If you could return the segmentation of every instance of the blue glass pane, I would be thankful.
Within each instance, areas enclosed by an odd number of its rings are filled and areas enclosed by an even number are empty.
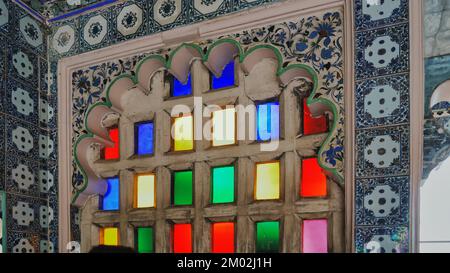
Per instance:
[[[172,92],[172,96],[175,97],[183,96],[187,96],[192,94],[191,77],[191,73],[190,75],[189,73],[187,82],[184,84],[174,77],[173,76]]]
[[[279,138],[279,102],[270,102],[266,103],[257,105],[257,141],[278,140]]]
[[[212,73],[212,89],[219,89],[223,88],[232,87],[235,85],[235,76],[234,61],[232,61],[226,65],[224,69],[220,78],[215,77],[214,73],[213,75]]]
[[[118,176],[113,178],[108,178],[107,181],[107,187],[108,185],[107,191],[103,197],[102,204],[102,209],[105,210],[119,210],[119,180]]]
[[[140,155],[148,155],[153,154],[154,150],[154,144],[153,135],[154,126],[153,122],[150,122],[146,123],[142,123],[137,125],[137,154]]]

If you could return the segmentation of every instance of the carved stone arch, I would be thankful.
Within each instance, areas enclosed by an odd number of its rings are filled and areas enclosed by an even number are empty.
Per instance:
[[[330,131],[326,139],[320,147],[318,161],[322,168],[339,183],[343,186],[343,167],[342,162],[338,165],[327,162],[326,156],[328,151],[338,148],[343,152],[342,147],[336,147],[336,139],[342,137],[338,131],[342,129],[341,116],[342,112],[337,110],[343,107],[324,93],[319,93],[318,90],[322,90],[324,83],[322,83],[323,75],[306,64],[299,63],[292,59],[286,61],[278,48],[269,44],[260,44],[245,49],[239,42],[228,38],[220,39],[203,49],[199,44],[183,44],[171,51],[166,62],[163,55],[151,55],[137,64],[134,77],[128,74],[120,75],[110,83],[107,90],[106,103],[91,107],[90,112],[86,118],[85,126],[89,134],[81,136],[76,143],[74,150],[75,161],[83,172],[84,180],[73,196],[72,203],[79,206],[83,204],[88,196],[94,194],[104,194],[106,185],[89,164],[87,157],[87,152],[91,144],[111,145],[105,129],[101,129],[101,116],[110,112],[122,113],[123,109],[122,102],[123,96],[130,90],[139,90],[147,95],[151,92],[150,82],[156,72],[166,69],[176,78],[183,83],[187,81],[192,61],[201,60],[213,75],[220,76],[225,65],[234,58],[239,56],[239,61],[246,75],[263,59],[273,59],[277,65],[277,76],[281,86],[286,86],[295,79],[303,79],[313,84],[313,89],[307,101],[313,115],[319,116],[326,112],[330,112],[333,116],[333,123]]]

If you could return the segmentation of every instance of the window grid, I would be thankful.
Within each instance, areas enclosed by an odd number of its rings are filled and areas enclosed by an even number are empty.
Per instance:
[[[240,141],[233,145],[215,148],[210,140],[194,141],[200,145],[193,153],[174,153],[171,137],[167,134],[168,148],[164,148],[164,144],[155,148],[154,156],[145,158],[145,165],[141,158],[130,158],[124,163],[119,171],[121,179],[128,180],[136,174],[136,167],[141,172],[153,172],[156,177],[156,188],[157,204],[155,208],[147,208],[131,211],[134,202],[128,203],[127,196],[122,196],[121,201],[126,203],[119,212],[96,212],[92,223],[101,225],[103,213],[108,213],[116,223],[120,221],[120,229],[122,234],[135,231],[127,228],[127,223],[142,222],[145,213],[145,222],[151,222],[155,232],[155,252],[173,252],[172,238],[173,224],[190,223],[192,228],[192,252],[212,252],[211,222],[235,222],[236,252],[256,252],[256,223],[268,221],[280,221],[280,252],[300,252],[302,248],[302,219],[311,218],[329,219],[329,238],[337,238],[329,241],[329,250],[334,251],[343,251],[343,229],[340,224],[343,217],[342,206],[343,194],[337,186],[329,189],[330,194],[325,197],[315,198],[303,198],[299,195],[301,175],[301,159],[311,157],[307,137],[297,135],[301,127],[302,114],[299,110],[298,120],[285,109],[298,109],[296,101],[289,98],[289,90],[284,90],[278,99],[283,106],[280,110],[280,144],[277,152],[267,153],[251,148],[251,142]],[[280,191],[278,200],[255,200],[255,171],[257,163],[273,161],[280,160]],[[233,165],[235,169],[235,202],[223,204],[212,204],[211,189],[211,167]],[[193,173],[202,174],[193,176],[193,187],[195,191],[192,205],[175,207],[171,203],[171,173],[175,170],[182,170],[187,168],[192,169]],[[209,83],[206,83],[203,95],[207,103],[222,105],[213,97],[224,92],[231,92],[234,97],[231,101],[246,101],[247,97],[243,86],[209,92]],[[155,128],[169,128],[173,121],[168,115],[168,126],[164,125],[164,113],[159,113],[161,109],[170,109],[173,104],[173,100],[162,101],[161,108],[155,110]],[[202,85],[197,80],[204,79],[209,81],[209,77],[192,77],[193,93],[197,94],[195,88]],[[192,74],[204,72],[200,63],[194,61]],[[120,183],[122,192],[132,192],[132,183]],[[290,119],[297,120],[300,125],[285,127],[285,123]],[[237,78],[241,83],[244,76],[241,70],[237,69]],[[108,170],[108,162],[98,164]],[[135,241],[121,243],[132,247]],[[167,139],[154,139],[163,142]],[[266,102],[275,98],[266,98]],[[311,142],[311,150],[315,148]],[[249,237],[252,241],[247,243]],[[165,85],[162,81],[161,88]]]

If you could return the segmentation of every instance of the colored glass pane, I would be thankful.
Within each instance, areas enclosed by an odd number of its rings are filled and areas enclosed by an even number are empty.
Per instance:
[[[187,96],[192,94],[191,74],[189,74],[188,77],[187,82],[185,83],[180,82],[176,77],[172,77],[173,81],[172,79],[171,93],[172,97],[174,97]]]
[[[235,65],[234,61],[231,61],[231,62],[227,64],[222,72],[222,75],[218,78],[213,74],[211,74],[211,85],[212,89],[219,89],[231,87],[235,86]]]
[[[213,133],[212,140],[212,145],[215,147],[235,144],[236,140],[235,131],[236,122],[235,109],[233,108],[226,108],[228,109],[219,110],[212,112],[212,128],[213,126],[212,133]]]
[[[155,207],[155,175],[153,174],[148,174],[144,175],[137,175],[136,182],[135,195],[136,197],[135,202],[135,207],[140,208],[144,208]]]
[[[192,205],[193,193],[193,176],[192,171],[177,171],[172,175],[174,175],[173,180],[173,205]]]
[[[234,166],[225,166],[221,167],[216,167],[212,168],[212,194],[211,201],[213,204],[226,203],[230,203],[234,202],[235,190],[235,171]]]
[[[305,197],[323,197],[327,195],[327,184],[326,177],[321,167],[319,166],[317,158],[302,159],[301,183],[301,187],[300,196]]]
[[[279,222],[275,221],[268,222],[258,222],[256,225],[256,253],[274,253],[279,252],[280,247],[279,240],[279,233],[280,231]]]
[[[100,245],[117,246],[119,243],[119,237],[118,228],[114,227],[108,227],[106,228],[102,228],[100,231]]]
[[[193,116],[186,116],[174,118],[173,129],[174,151],[184,151],[193,150],[193,144],[194,146],[193,137]]]
[[[148,122],[146,123],[141,123],[136,125],[136,132],[137,132],[136,136],[137,138],[135,144],[136,142],[136,148],[137,146],[136,153],[138,155],[150,155],[154,153],[154,126],[153,122]]]
[[[120,148],[119,133],[119,129],[117,128],[112,128],[108,130],[110,139],[114,144],[112,147],[105,147],[104,150],[104,159],[107,160],[112,160],[119,159],[120,155]]]
[[[279,199],[280,195],[280,162],[270,162],[268,163],[258,163],[256,166],[256,174],[255,197],[256,200],[264,200]]]
[[[221,223],[212,223],[212,253],[234,253],[235,245],[235,231],[233,222],[225,222]]]
[[[174,253],[191,253],[192,251],[192,228],[191,224],[174,224],[173,227],[173,249]]]
[[[306,135],[316,134],[323,133],[328,131],[327,120],[326,116],[323,115],[319,117],[313,117],[311,113],[309,108],[306,103],[307,99],[303,99],[303,134]]]
[[[279,134],[280,129],[279,104],[278,102],[270,102],[266,103],[257,105],[257,140],[260,141],[274,140],[278,140],[280,135]]]
[[[106,211],[113,210],[119,210],[119,192],[120,194],[119,185],[119,178],[117,177],[113,177],[115,178],[110,178],[106,179],[107,186],[107,190],[102,199],[102,207],[101,209]]]
[[[137,249],[138,253],[153,253],[154,251],[154,232],[153,227],[141,227],[137,228]]]
[[[328,223],[326,219],[316,219],[314,220],[304,220],[303,222],[302,243],[303,241],[302,248],[303,253],[328,253],[328,234],[327,229]]]

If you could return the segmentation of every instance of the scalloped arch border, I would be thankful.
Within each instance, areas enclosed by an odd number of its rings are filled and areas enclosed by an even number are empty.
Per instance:
[[[197,59],[201,60],[212,73],[210,59],[215,49],[224,44],[235,47],[236,53],[233,57],[239,56],[239,63],[243,66],[244,72],[249,73],[255,64],[265,58],[273,58],[277,63],[277,77],[285,88],[293,79],[305,78],[313,83],[313,89],[307,100],[307,104],[311,109],[312,115],[320,115],[326,111],[331,111],[334,117],[331,130],[319,149],[318,158],[319,165],[340,184],[344,185],[343,170],[336,167],[329,167],[320,156],[331,141],[340,119],[339,112],[334,102],[323,96],[315,97],[322,84],[315,70],[306,64],[298,63],[289,64],[283,67],[283,56],[277,48],[269,44],[259,44],[244,50],[238,41],[228,38],[224,38],[216,41],[209,45],[205,53],[199,45],[192,43],[183,43],[170,52],[167,59],[162,55],[154,54],[144,58],[135,66],[135,76],[127,73],[118,76],[109,83],[106,92],[106,101],[94,104],[87,110],[84,122],[85,129],[88,133],[78,137],[73,148],[73,156],[83,176],[83,182],[81,187],[74,190],[71,203],[80,207],[91,194],[102,194],[107,190],[104,181],[95,174],[89,165],[83,164],[79,157],[79,147],[82,142],[88,142],[83,146],[85,150],[83,156],[87,155],[87,150],[90,144],[97,143],[109,145],[109,140],[98,136],[90,129],[89,116],[99,107],[106,107],[112,112],[121,112],[120,97],[131,89],[138,89],[146,94],[151,92],[148,80],[157,72],[166,69],[179,80],[183,82],[187,80],[187,73],[192,62]],[[256,63],[245,65],[251,55],[259,53]],[[181,59],[181,67],[174,66],[174,62]],[[224,69],[223,65],[220,71]],[[186,53],[180,56],[184,52]]]

